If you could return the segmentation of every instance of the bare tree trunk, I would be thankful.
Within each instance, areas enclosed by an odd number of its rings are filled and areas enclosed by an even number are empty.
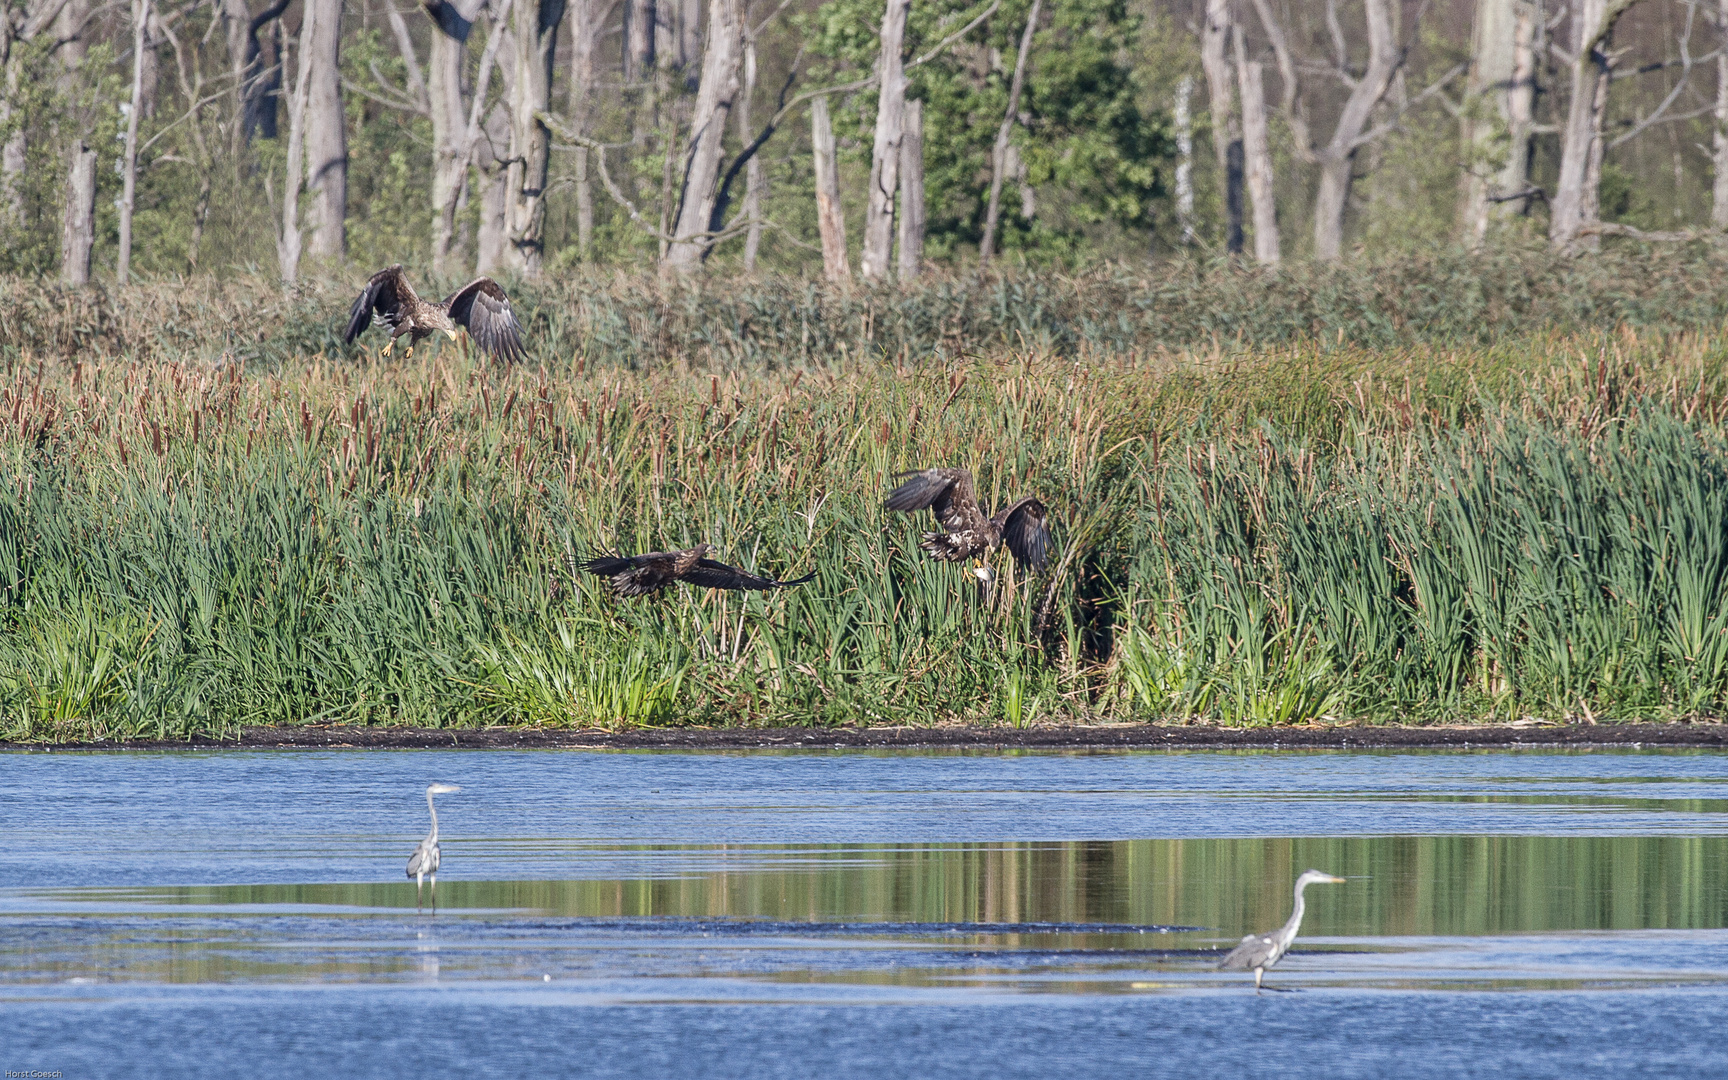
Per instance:
[[[1713,196],[1711,217],[1712,225],[1717,228],[1728,228],[1728,49],[1717,57],[1717,90],[1714,110],[1713,153]],[[1728,0],[1718,0],[1718,29],[1724,39],[1728,39]]]
[[[310,64],[309,86],[306,92],[305,140],[308,157],[307,189],[313,196],[311,209],[312,231],[308,252],[317,259],[340,260],[346,255],[345,234],[347,161],[344,110],[340,81],[340,28],[343,0],[308,0],[307,7],[317,9],[311,37],[302,30],[301,43]]]
[[[1023,90],[1026,66],[1036,28],[1042,0],[1033,0],[1016,59],[1005,116],[998,130],[994,148],[989,193],[979,252],[981,265],[987,265],[993,255],[996,236],[999,223],[1001,190],[1008,161],[1008,153],[1012,129],[1018,118],[1019,101]]]
[[[1181,231],[1181,242],[1186,248],[1195,243],[1194,210],[1194,194],[1192,174],[1192,158],[1193,150],[1191,104],[1193,85],[1192,76],[1184,75],[1178,85],[1173,106],[1173,114],[1178,159],[1174,176],[1177,218]]]
[[[759,154],[752,154],[746,164],[746,192],[743,207],[744,214],[750,225],[746,234],[742,263],[745,273],[753,273],[756,268],[763,229],[761,222],[762,205],[766,183]],[[746,25],[743,41],[743,86],[737,109],[739,143],[748,147],[755,135],[751,114],[751,105],[758,78],[756,41],[748,26],[749,10],[747,5],[743,17]]]
[[[688,78],[688,73],[696,62],[702,45],[701,8],[701,0],[682,0],[678,26],[678,64],[686,73],[686,88],[690,89]]]
[[[708,36],[699,88],[691,122],[691,137],[684,152],[675,241],[669,245],[662,265],[683,274],[697,270],[713,243],[700,235],[718,228],[713,219],[725,129],[738,94],[742,41],[742,26],[738,0],[709,0]]]
[[[616,0],[602,4],[601,0],[577,0],[571,13],[572,40],[568,111],[572,130],[587,135],[597,69],[597,47],[603,23]],[[589,168],[589,150],[585,146],[574,150],[573,177],[577,210],[578,255],[584,263],[589,259],[593,233],[593,197]]]
[[[233,120],[231,127],[231,155],[238,171],[242,157],[241,151],[256,133],[270,140],[276,137],[277,92],[281,84],[280,66],[266,68],[258,36],[262,28],[282,15],[291,0],[275,0],[256,16],[252,15],[245,0],[221,0],[228,48],[231,75],[235,89]]]
[[[89,281],[95,230],[94,220],[97,153],[84,132],[70,134],[67,147],[68,175],[65,191],[61,253],[62,279],[69,284],[82,285]],[[70,95],[75,92],[87,49],[84,37],[89,11],[88,0],[71,0],[57,12],[54,31],[61,67],[58,83],[61,93]]]
[[[1572,17],[1577,28],[1575,58],[1572,65],[1571,98],[1561,136],[1561,160],[1554,198],[1551,202],[1550,243],[1558,249],[1569,250],[1576,247],[1582,226],[1595,222],[1599,214],[1598,191],[1602,148],[1602,118],[1612,63],[1608,44],[1616,21],[1637,0],[1579,0]]]
[[[811,103],[812,144],[816,189],[818,227],[822,244],[825,277],[831,282],[844,284],[850,280],[844,217],[841,204],[836,149],[826,97],[818,96]]]
[[[61,280],[68,285],[83,286],[89,281],[94,240],[94,222],[97,152],[80,141],[72,146],[61,249]]]
[[[476,198],[479,210],[474,273],[478,276],[496,274],[501,267],[510,265],[509,205],[513,194],[509,179],[512,162],[500,163],[500,151],[508,147],[511,137],[511,110],[502,100],[490,110],[475,152]]]
[[[923,102],[915,99],[905,102],[900,169],[900,201],[898,259],[899,280],[906,281],[918,276],[922,269],[926,224],[924,192],[923,145]]]
[[[119,208],[119,226],[117,262],[117,283],[122,286],[128,285],[130,264],[137,174],[138,130],[142,111],[144,83],[144,58],[151,4],[149,0],[132,0],[133,35],[133,73],[122,164],[122,195]]]
[[[520,0],[514,11],[516,59],[512,93],[510,160],[506,180],[508,205],[506,221],[508,265],[530,278],[540,276],[544,255],[545,195],[550,163],[551,133],[539,116],[549,110],[557,36],[565,11],[565,0],[540,0],[533,4]]]
[[[1461,180],[1458,227],[1460,237],[1469,247],[1480,247],[1487,233],[1492,198],[1495,194],[1493,178],[1505,163],[1498,160],[1497,146],[1509,125],[1509,90],[1513,84],[1517,0],[1476,0],[1472,32],[1471,55],[1460,118],[1460,143],[1466,161]]]
[[[1256,261],[1263,265],[1277,265],[1281,256],[1275,201],[1273,165],[1270,150],[1261,62],[1248,62],[1242,34],[1233,34],[1236,67],[1239,78],[1246,184],[1252,200]]]
[[[1320,170],[1314,221],[1315,256],[1326,261],[1341,257],[1344,219],[1352,179],[1356,152],[1365,141],[1362,137],[1373,112],[1388,91],[1401,59],[1395,39],[1391,0],[1364,0],[1369,50],[1368,66],[1350,91],[1330,141],[1316,151]]]
[[[623,64],[625,83],[639,82],[654,65],[655,0],[626,0]]]
[[[1236,82],[1231,73],[1230,42],[1234,29],[1228,0],[1206,0],[1206,20],[1202,29],[1201,56],[1203,69],[1208,83],[1212,136],[1226,215],[1225,224],[1226,252],[1233,254],[1242,252],[1244,244],[1243,214],[1244,154],[1240,124],[1234,105]]]
[[[867,280],[880,280],[888,275],[892,251],[895,195],[898,184],[898,174],[906,82],[903,57],[904,33],[911,0],[887,0],[880,32],[878,103],[870,178],[868,184],[860,275]]]
[[[1506,160],[1497,180],[1497,190],[1490,208],[1490,214],[1503,220],[1528,213],[1531,201],[1530,166],[1536,87],[1536,36],[1538,12],[1531,0],[1518,0],[1513,31],[1513,61],[1511,79],[1505,98],[1508,143]]]
[[[455,247],[455,216],[467,173],[467,155],[463,145],[466,120],[463,107],[462,62],[472,24],[447,0],[435,8],[426,8],[433,21],[427,79],[434,154],[431,190],[433,270],[440,275],[447,275],[452,271],[451,257]]]
[[[285,69],[298,41],[299,49],[296,79],[289,96],[289,135],[282,201],[282,222],[277,244],[280,276],[285,287],[296,284],[302,249],[302,236],[298,217],[299,199],[306,170],[304,139],[308,96],[310,91],[312,60],[311,51],[303,46],[316,34],[317,4],[306,7],[298,36],[283,34],[282,62]]]

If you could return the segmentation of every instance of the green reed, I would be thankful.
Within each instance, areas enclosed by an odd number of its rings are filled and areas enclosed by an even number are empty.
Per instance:
[[[1718,424],[1727,400],[1714,336],[1548,333],[1480,348],[1371,350],[1314,341],[1230,356],[1216,352],[1074,356],[1029,349],[915,364],[876,359],[779,368],[486,367],[445,346],[385,365],[316,354],[252,373],[235,363],[88,360],[15,366],[0,394],[0,726],[9,738],[181,737],[259,723],[559,724],[1040,722],[1188,718],[1243,724],[1346,718],[1660,717],[1720,713],[1728,686],[1728,455]],[[880,501],[893,472],[937,463],[972,467],[989,505],[1036,492],[1053,507],[1051,570],[1027,579],[999,558],[1000,586],[986,603],[963,568],[929,563],[915,546],[928,521],[883,512]],[[654,601],[616,602],[576,565],[592,552],[679,547],[714,542],[721,558],[782,577],[816,569],[815,581],[784,593],[729,595],[681,588]]]

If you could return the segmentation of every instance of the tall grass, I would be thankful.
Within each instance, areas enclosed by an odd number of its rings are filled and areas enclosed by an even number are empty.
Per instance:
[[[1102,266],[1080,272],[1012,271],[992,276],[928,274],[909,286],[837,289],[796,277],[673,282],[637,275],[588,275],[509,287],[536,356],[556,369],[572,362],[645,372],[689,368],[841,366],[881,358],[898,363],[1020,349],[1061,356],[1155,356],[1163,351],[1205,348],[1223,356],[1315,340],[1364,347],[1488,345],[1511,336],[1628,327],[1661,331],[1712,329],[1728,318],[1728,296],[1722,289],[1728,254],[1701,243],[1682,249],[1616,246],[1583,260],[1553,254],[1545,246],[1337,263],[1294,263],[1272,270],[1227,262],[1176,261],[1157,268]],[[121,356],[158,361],[237,359],[261,370],[323,351],[338,356],[348,308],[367,271],[336,280],[310,280],[286,298],[272,280],[196,279],[115,289],[70,290],[35,281],[0,279],[0,361]],[[428,293],[459,285],[414,275]]]
[[[1540,335],[1483,347],[1374,349],[1309,342],[1232,355],[1213,351],[1080,357],[1032,349],[920,364],[832,360],[819,367],[489,368],[445,347],[387,366],[312,355],[249,373],[237,362],[80,359],[69,364],[17,363],[0,391],[0,727],[10,738],[175,737],[257,723],[842,724],[1199,718],[1246,725],[1332,718],[1657,717],[1720,713],[1728,690],[1728,487],[1721,343],[1711,335],[1621,332]],[[990,505],[1031,491],[1054,507],[1052,570],[1028,580],[1009,569],[987,605],[960,568],[929,563],[914,546],[926,523],[880,509],[890,472],[939,462],[974,468]],[[615,602],[576,565],[588,552],[682,547],[705,539],[732,562],[779,575],[818,571],[806,587],[743,597],[682,589],[650,602]]]

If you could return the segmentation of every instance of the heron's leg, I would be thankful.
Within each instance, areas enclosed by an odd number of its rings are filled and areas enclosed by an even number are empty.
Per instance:
[[[431,893],[431,905],[433,914],[436,914],[436,874],[435,872],[430,875]]]
[[[424,876],[416,874],[417,894],[417,913],[423,912],[423,894]]]
[[[1255,970],[1255,976],[1256,990],[1257,994],[1261,991],[1264,968],[1258,966]]]

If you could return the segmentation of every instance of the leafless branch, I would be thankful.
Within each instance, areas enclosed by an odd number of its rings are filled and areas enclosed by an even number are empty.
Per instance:
[[[1351,144],[1352,148],[1358,148],[1376,140],[1398,127],[1401,123],[1404,115],[1430,97],[1440,95],[1443,88],[1467,69],[1467,64],[1461,63],[1456,65],[1435,82],[1416,95],[1400,105],[1388,121],[1358,136]]]

